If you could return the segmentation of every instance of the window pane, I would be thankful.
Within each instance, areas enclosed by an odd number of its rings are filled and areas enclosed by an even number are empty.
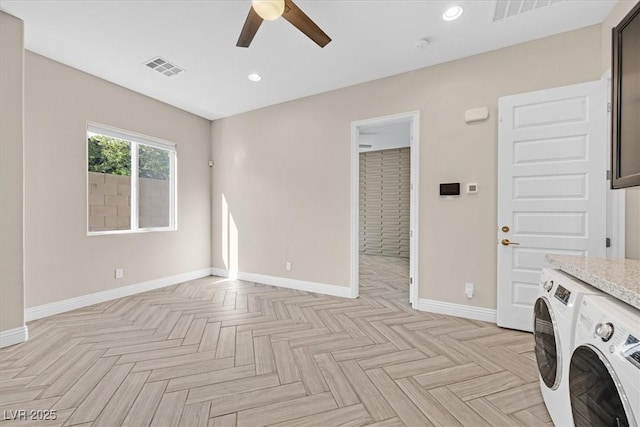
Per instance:
[[[171,164],[169,151],[140,144],[139,143],[138,158],[139,169],[138,173],[139,179],[138,187],[139,191],[138,196],[139,209],[138,222],[140,228],[167,227],[171,226],[170,206],[171,202],[170,197],[170,172]]]
[[[90,232],[120,230],[130,230],[131,170],[131,144],[127,141],[100,135],[89,135],[88,140],[88,207],[89,211],[88,228]]]

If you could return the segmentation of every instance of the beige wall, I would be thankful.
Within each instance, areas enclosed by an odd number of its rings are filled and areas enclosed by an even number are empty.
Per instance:
[[[27,51],[25,70],[25,254],[26,308],[210,267],[210,170],[207,164],[210,154],[210,122],[206,120]],[[87,189],[86,120],[159,138],[177,143],[178,173],[178,231],[98,236],[87,237]],[[114,279],[114,268],[124,268],[124,279]],[[51,176],[56,176],[55,187],[51,192]]]
[[[625,254],[626,258],[640,259],[640,188],[626,189],[626,227]]]
[[[618,5],[603,27],[591,27],[420,70],[263,109],[210,123],[202,119],[27,51],[26,55],[25,96],[25,300],[30,307],[213,266],[254,273],[349,286],[350,210],[350,123],[357,120],[419,109],[421,115],[420,230],[420,297],[490,308],[495,308],[495,265],[497,97],[597,79],[603,70],[605,28],[625,6]],[[178,232],[87,237],[86,141],[84,128],[86,120],[178,142]],[[22,193],[5,191],[5,181],[20,182],[23,165],[15,160],[21,151],[21,135],[21,126],[6,126],[8,115],[21,116],[21,84],[6,83],[7,78],[20,78],[4,70],[22,57],[22,22],[0,12],[2,19],[2,104],[2,271],[0,331],[22,325],[21,233]],[[627,191],[627,255],[640,254],[640,190]],[[438,197],[438,181],[479,182],[480,194],[445,202]],[[462,119],[465,109],[487,105],[492,113],[488,121],[468,127]],[[464,298],[464,282],[476,283],[476,296],[472,302]],[[59,174],[58,191],[47,191],[50,175]],[[124,268],[125,278],[113,279],[114,268]],[[212,176],[206,162],[212,152],[215,163]],[[294,264],[291,273],[284,270],[287,260]],[[13,256],[4,256],[10,243]]]
[[[416,110],[420,112],[420,214],[419,254],[420,297],[495,309],[496,299],[497,97],[599,79],[601,72],[600,54],[601,32],[599,25],[380,80],[346,88],[216,121],[212,125],[212,149],[215,162],[213,177],[213,266],[249,272],[345,286],[349,284],[350,231],[350,127],[351,121]],[[478,182],[479,194],[446,201],[438,198],[438,182]],[[491,115],[488,121],[473,125],[464,124],[464,110],[482,106],[490,107]],[[470,301],[464,295],[464,282],[475,282],[477,295]],[[293,262],[293,272],[284,271],[287,260]],[[226,215],[223,196],[233,221]]]
[[[23,21],[0,11],[0,332],[20,327],[24,324],[24,273],[23,250],[23,80],[24,76]]]
[[[626,189],[626,194],[626,237],[625,241],[626,247],[625,253],[627,258],[640,259],[640,188]],[[601,41],[602,45],[602,70],[603,72],[611,68],[611,31],[638,2],[635,0],[620,0],[605,20],[602,25]]]

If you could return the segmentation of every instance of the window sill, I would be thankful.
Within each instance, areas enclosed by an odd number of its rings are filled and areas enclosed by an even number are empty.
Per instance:
[[[136,234],[140,234],[158,232],[166,232],[177,231],[177,227],[165,227],[161,228],[150,228],[134,230],[121,230],[99,231],[88,231],[86,235],[90,237],[95,236],[115,235]]]

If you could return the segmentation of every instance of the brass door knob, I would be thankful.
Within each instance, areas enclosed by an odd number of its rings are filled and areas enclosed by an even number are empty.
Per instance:
[[[512,242],[508,239],[502,239],[501,244],[505,246],[514,245],[520,245],[520,243],[514,242]]]

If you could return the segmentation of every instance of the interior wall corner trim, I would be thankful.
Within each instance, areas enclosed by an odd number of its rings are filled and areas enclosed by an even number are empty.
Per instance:
[[[111,300],[128,296],[152,290],[211,275],[211,268],[205,268],[177,275],[152,280],[135,284],[59,301],[42,305],[31,307],[25,309],[25,321],[30,321],[81,308]]]
[[[212,275],[222,277],[259,283],[272,286],[299,290],[321,294],[347,298],[353,298],[351,288],[347,286],[342,286],[312,282],[295,279],[271,276],[253,273],[241,272],[231,272],[227,270],[219,268],[211,268]]]
[[[21,327],[15,328],[8,330],[4,331],[0,331],[0,348],[2,348],[17,344],[24,342],[28,340],[28,329],[26,325],[22,325]]]
[[[490,309],[479,307],[458,304],[441,301],[426,299],[418,299],[417,310],[432,313],[448,315],[470,319],[496,323],[497,319],[497,313],[496,309]]]

